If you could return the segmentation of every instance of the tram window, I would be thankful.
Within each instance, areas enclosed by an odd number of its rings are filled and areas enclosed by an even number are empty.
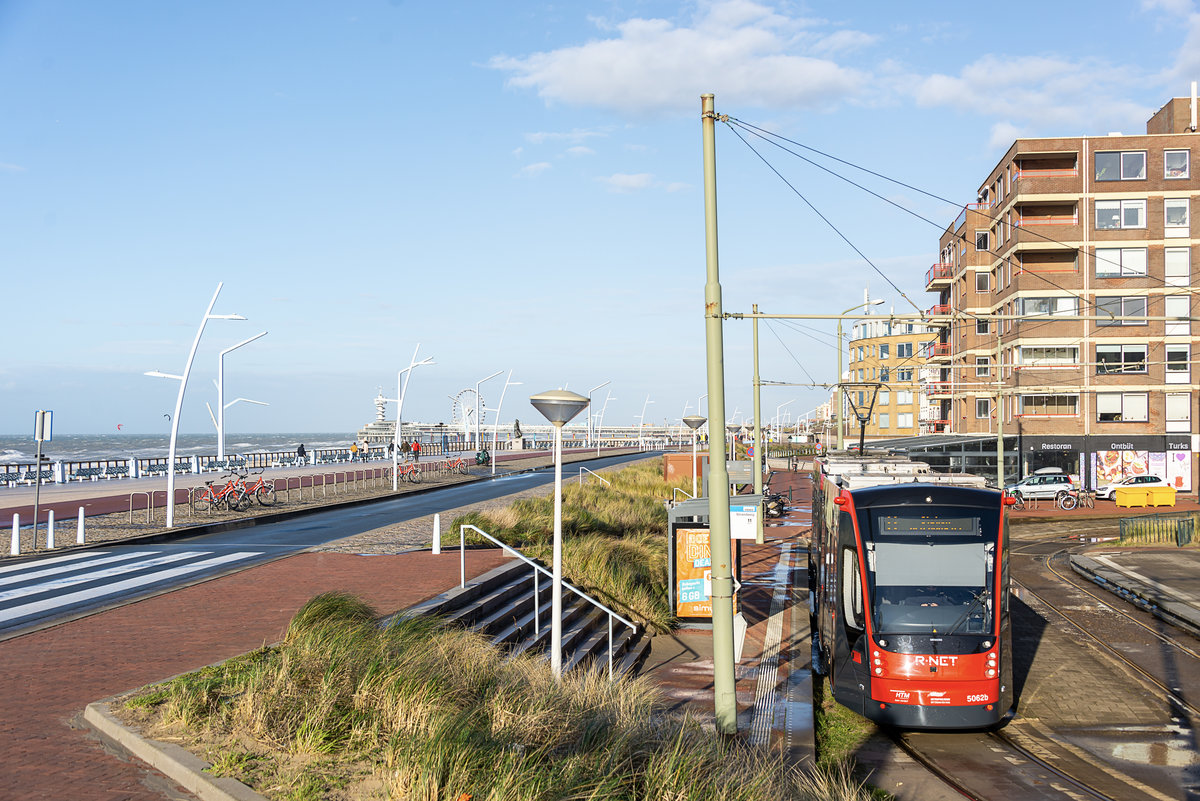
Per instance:
[[[843,549],[843,568],[840,582],[842,591],[843,609],[844,618],[847,624],[854,628],[863,629],[863,606],[857,554],[853,549]]]

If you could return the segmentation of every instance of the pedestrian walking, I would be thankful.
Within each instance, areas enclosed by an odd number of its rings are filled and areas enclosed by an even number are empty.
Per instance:
[[[419,440],[414,440],[412,447],[412,455],[414,461],[419,461],[420,455],[421,446]]]

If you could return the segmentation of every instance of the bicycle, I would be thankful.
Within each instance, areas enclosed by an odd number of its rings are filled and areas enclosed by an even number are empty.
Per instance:
[[[456,458],[458,459],[448,461],[446,464],[446,470],[449,472],[456,472],[465,475],[468,473],[468,468],[465,459],[461,458]]]
[[[1096,491],[1082,490],[1078,494],[1080,508],[1095,508]]]
[[[406,466],[399,466],[397,470],[397,477],[405,479],[411,483],[420,483],[422,479],[422,472],[417,464],[413,463]]]
[[[253,498],[262,506],[272,506],[276,501],[276,495],[273,482],[264,481],[260,469],[256,474],[258,479],[247,486],[248,473],[238,473],[237,483],[239,490],[249,498]]]
[[[1061,509],[1068,511],[1075,509],[1079,502],[1077,490],[1062,490],[1056,496],[1055,501],[1057,506]]]
[[[1015,511],[1025,510],[1027,507],[1024,497],[1019,491],[1010,494],[1014,501],[1011,507]]]
[[[240,511],[243,507],[248,507],[251,501],[232,474],[227,476],[224,484],[217,486],[215,480],[205,481],[205,487],[193,500],[193,507],[202,512],[227,508],[232,511]]]

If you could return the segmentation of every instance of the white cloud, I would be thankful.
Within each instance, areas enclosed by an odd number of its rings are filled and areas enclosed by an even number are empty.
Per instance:
[[[4,163],[0,163],[0,172],[26,172],[25,168],[19,165]]]
[[[672,182],[666,185],[665,190],[670,193],[689,190],[691,188],[691,184],[684,182]]]
[[[521,167],[520,174],[524,176],[535,176],[551,168],[553,166],[548,162],[538,162]]]
[[[870,37],[847,30],[824,36],[806,30],[820,21],[786,18],[766,5],[746,0],[728,0],[704,4],[689,25],[679,25],[669,20],[635,18],[602,27],[614,34],[575,46],[518,57],[496,56],[489,66],[510,74],[508,86],[534,90],[547,102],[599,106],[633,114],[696,110],[702,92],[738,98],[738,105],[809,107],[824,105],[865,90],[869,85],[867,74],[809,54],[866,44]]]
[[[989,141],[989,147],[995,149],[1006,149],[1012,144],[1014,140],[1023,136],[1023,130],[1007,121],[1002,121],[993,125],[990,132]]]
[[[910,92],[920,107],[949,107],[983,116],[996,116],[998,110],[1011,119],[1004,124],[1026,128],[1028,134],[1037,135],[1043,132],[1068,133],[1091,133],[1098,130],[1133,129],[1143,124],[1154,110],[1123,98],[1143,93],[1146,76],[1126,65],[1112,65],[1095,58],[1077,62],[1041,56],[1003,57],[988,54],[965,66],[957,76],[936,74],[914,80]]]
[[[610,191],[624,193],[643,190],[651,187],[654,182],[654,176],[650,173],[627,174],[617,173],[610,176],[596,179],[608,186]]]
[[[821,39],[813,45],[813,51],[818,54],[829,55],[861,49],[874,44],[879,40],[878,36],[867,34],[863,32],[850,30],[841,30]]]
[[[1188,16],[1195,12],[1195,5],[1193,0],[1142,0],[1141,7],[1144,10],[1157,10],[1161,9],[1169,14],[1180,16]]]
[[[573,146],[575,147],[568,148],[566,152],[569,155],[577,157],[595,155],[595,151],[591,148],[584,146]]]

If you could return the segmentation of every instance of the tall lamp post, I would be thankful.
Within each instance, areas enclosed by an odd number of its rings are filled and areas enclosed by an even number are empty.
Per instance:
[[[398,455],[400,450],[402,426],[402,416],[403,406],[407,384],[411,377],[411,372],[418,366],[435,364],[431,356],[419,362],[416,360],[420,345],[418,343],[414,351],[409,367],[400,370],[397,377],[398,393],[396,401],[398,405],[396,424],[393,438],[392,459],[393,491],[398,491]]]
[[[647,406],[653,402],[648,394],[639,420],[639,449],[644,450],[645,446],[644,441],[644,418]]]
[[[778,406],[774,420],[777,437],[780,437],[782,430],[780,427],[781,424],[780,415],[781,410],[795,401],[797,399],[792,399]],[[781,437],[778,441],[782,442]]]
[[[498,435],[498,428],[503,400],[508,386],[513,385],[519,385],[523,382],[511,382],[512,369],[510,369],[496,409],[496,419],[493,429],[493,443],[491,459],[491,474],[495,476],[497,458],[496,454]]]
[[[836,446],[839,451],[844,449],[843,414],[842,381],[842,357],[843,353],[842,342],[842,321],[839,316],[837,324],[837,342],[838,352],[836,394]],[[842,312],[841,315],[845,315],[859,308],[884,304],[884,299],[875,299],[864,302],[851,307]]]
[[[692,431],[692,498],[698,497],[698,482],[697,475],[698,471],[697,462],[697,448],[698,434],[697,430],[706,422],[706,418],[698,415],[683,417],[683,421]]]
[[[551,390],[531,397],[530,402],[554,427],[554,453],[555,475],[554,504],[552,610],[551,633],[551,667],[556,678],[561,680],[562,670],[562,566],[561,561],[562,539],[562,427],[589,404],[587,397],[565,390]]]
[[[216,422],[218,438],[218,460],[225,460],[225,441],[224,412],[227,406],[224,402],[224,359],[225,355],[266,335],[268,331],[264,331],[256,335],[221,351],[219,355],[217,382],[217,399],[218,407],[216,413],[217,418]],[[268,405],[259,401],[252,401],[248,399],[238,398],[240,400],[261,405]],[[236,400],[227,405],[231,406]]]
[[[593,444],[594,434],[594,428],[592,424],[592,418],[590,412],[587,419],[587,443],[589,447]],[[611,379],[590,389],[587,396],[590,408],[591,402],[592,394],[599,389],[611,384]]]
[[[483,416],[486,410],[481,408],[480,395],[480,386],[485,382],[501,374],[504,371],[500,370],[476,382],[475,401],[475,424],[476,428],[475,443],[477,451],[483,449],[482,434],[482,422]]]
[[[172,420],[167,469],[167,485],[166,528],[174,528],[174,516],[175,464],[179,423],[187,383],[201,337],[208,321],[212,319],[245,320],[245,317],[237,314],[215,315],[211,313],[224,283],[220,281],[201,321],[188,355],[182,375],[165,374],[159,371],[146,371],[147,376],[172,378],[180,382]]]

